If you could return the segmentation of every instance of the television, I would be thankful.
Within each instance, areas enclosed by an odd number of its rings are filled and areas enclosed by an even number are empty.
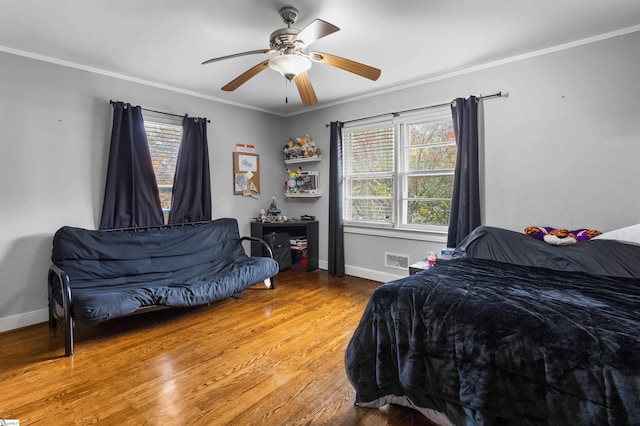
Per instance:
[[[310,194],[319,192],[319,178],[318,171],[300,171],[297,180],[300,193],[308,193]]]

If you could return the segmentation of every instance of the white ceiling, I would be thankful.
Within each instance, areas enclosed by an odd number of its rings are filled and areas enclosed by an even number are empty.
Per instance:
[[[295,6],[301,14],[295,27],[301,28],[318,17],[342,29],[312,44],[311,49],[355,60],[382,69],[382,76],[375,82],[326,65],[315,63],[308,72],[319,100],[315,108],[454,72],[604,35],[640,30],[640,0],[170,0],[0,0],[0,50],[96,70],[169,87],[225,102],[244,105],[286,116],[305,110],[300,101],[295,84],[286,84],[284,77],[272,70],[265,70],[233,92],[225,92],[219,89],[247,69],[270,57],[263,54],[246,56],[206,65],[199,64],[210,58],[268,47],[270,33],[285,26],[277,12],[284,6]],[[288,91],[289,104],[284,102]]]

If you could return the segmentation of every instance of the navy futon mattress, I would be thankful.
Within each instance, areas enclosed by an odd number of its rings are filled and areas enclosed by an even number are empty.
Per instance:
[[[69,277],[72,291],[72,316],[79,321],[106,320],[125,315],[147,306],[162,305],[176,307],[195,306],[226,298],[277,274],[279,265],[273,259],[247,256],[241,243],[236,219],[223,218],[214,221],[180,227],[144,230],[110,231],[94,231],[71,227],[63,227],[54,236],[52,262],[65,271]],[[55,299],[61,300],[60,294],[54,294]]]

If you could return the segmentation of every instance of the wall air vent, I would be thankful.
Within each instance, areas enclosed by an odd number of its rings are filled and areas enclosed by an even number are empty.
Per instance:
[[[398,254],[385,252],[385,266],[390,268],[407,270],[409,268],[410,260],[409,255],[402,254]]]

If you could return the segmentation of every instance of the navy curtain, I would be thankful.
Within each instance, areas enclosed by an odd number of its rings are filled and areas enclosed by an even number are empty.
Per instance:
[[[331,122],[330,127],[330,158],[329,205],[328,268],[328,273],[333,276],[340,277],[345,276],[344,243],[342,205],[342,183],[343,178],[342,171],[342,123],[338,122]]]
[[[162,225],[164,221],[154,172],[145,130],[142,114],[141,107],[121,102],[114,102],[113,107],[113,122],[105,190],[100,229],[112,229],[117,228]]]
[[[185,116],[183,120],[183,134],[177,160],[174,178],[171,208],[169,219],[170,224],[204,221],[212,219],[210,173],[207,134],[207,120],[203,118],[196,118]]]
[[[480,212],[478,142],[478,99],[472,96],[467,99],[459,98],[454,100],[451,105],[454,129],[457,146],[457,156],[455,170],[453,193],[447,243],[447,247],[455,247],[474,229],[479,226],[481,221]]]

